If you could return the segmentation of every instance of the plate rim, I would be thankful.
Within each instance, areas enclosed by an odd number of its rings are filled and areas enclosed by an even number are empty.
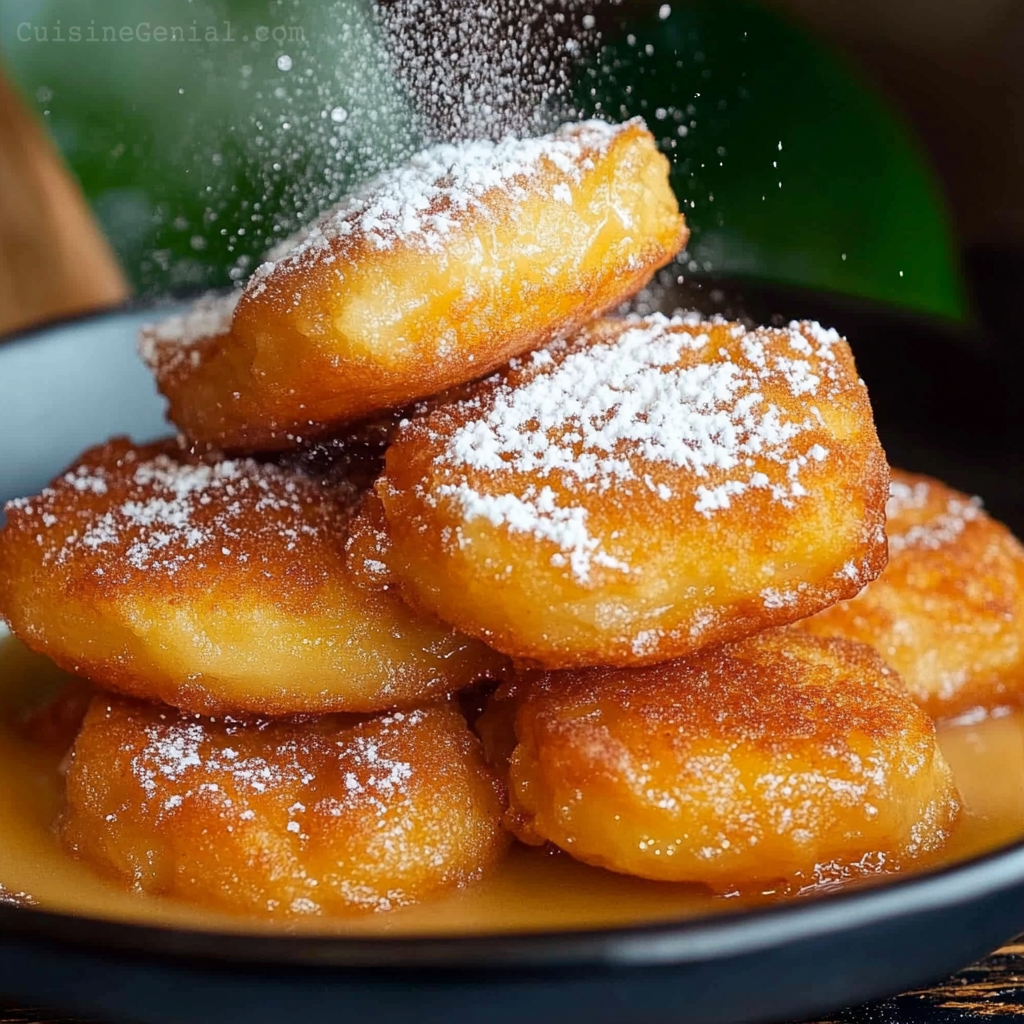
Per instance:
[[[680,965],[743,955],[780,945],[851,930],[917,914],[951,909],[1018,888],[1024,889],[1024,838],[968,860],[857,887],[802,897],[752,909],[630,925],[450,935],[430,932],[406,936],[253,933],[147,924],[0,903],[0,938],[28,939],[148,957],[153,956],[220,966],[355,969],[484,971]]]
[[[6,347],[36,341],[37,336],[62,328],[90,321],[150,311],[157,312],[162,307],[196,299],[207,293],[225,292],[231,289],[201,289],[188,288],[178,291],[173,291],[160,296],[131,296],[121,301],[67,314],[63,314],[0,333],[0,354]]]

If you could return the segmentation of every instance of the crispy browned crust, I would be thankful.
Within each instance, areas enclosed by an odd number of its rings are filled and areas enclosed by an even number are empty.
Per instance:
[[[540,174],[515,190],[495,187],[473,213],[451,211],[457,223],[443,251],[423,250],[415,240],[393,239],[386,250],[352,218],[348,232],[313,250],[286,257],[258,273],[241,298],[229,332],[196,346],[194,361],[180,361],[174,373],[157,374],[161,391],[169,398],[171,419],[192,442],[237,451],[288,448],[348,423],[478,377],[518,354],[617,306],[639,289],[684,246],[688,232],[668,182],[668,163],[642,124],[625,125],[606,148],[584,148],[572,169],[542,159]],[[424,216],[444,212],[432,206]]]
[[[281,431],[269,423],[247,381],[249,360],[234,338],[228,332],[192,344],[193,362],[176,361],[162,367],[158,363],[153,371],[157,386],[168,402],[167,418],[196,450],[223,448],[243,452],[288,448],[298,444],[303,432],[290,429]],[[310,433],[316,437],[323,432],[320,428]]]
[[[935,718],[953,717],[977,708],[991,709],[1020,703],[1024,697],[1024,549],[1007,528],[983,512],[976,501],[931,478],[896,470],[892,474],[894,493],[887,529],[890,536],[890,561],[883,574],[857,597],[840,603],[799,624],[799,628],[820,635],[843,636],[872,644],[904,679],[913,698]]]
[[[525,841],[551,841],[581,860],[621,872],[662,880],[704,882],[719,891],[756,888],[780,881],[799,887],[879,871],[897,870],[942,847],[960,810],[950,771],[937,748],[933,723],[906,695],[898,678],[867,645],[774,630],[738,643],[706,649],[688,658],[640,669],[607,668],[526,674],[499,692],[497,703],[515,704],[518,744],[511,758],[509,824]]]
[[[90,450],[38,496],[8,505],[6,526],[0,533],[0,612],[23,641],[64,667],[112,690],[202,713],[242,711],[265,714],[371,711],[423,701],[503,671],[504,660],[485,646],[407,608],[394,591],[366,590],[346,569],[346,543],[358,493],[347,471],[339,475],[300,464],[272,465],[248,460],[201,462],[169,442],[140,447],[122,438]]]
[[[526,664],[545,667],[651,664],[794,621],[855,594],[885,566],[884,508],[889,470],[874,427],[870,403],[845,341],[833,341],[827,358],[806,357],[823,382],[817,395],[793,394],[787,374],[766,373],[760,383],[762,407],[777,406],[783,417],[812,424],[799,438],[803,451],[828,450],[822,461],[801,457],[800,480],[806,496],[776,501],[769,487],[749,488],[709,514],[697,509],[696,489],[715,489],[728,481],[730,471],[711,467],[701,475],[684,465],[649,461],[637,445],[621,444],[609,456],[629,463],[631,477],[602,488],[568,472],[496,471],[464,463],[450,453],[452,438],[485,424],[494,405],[555,370],[572,355],[614,340],[636,325],[626,320],[600,321],[543,359],[525,359],[405,425],[387,452],[385,473],[376,487],[386,509],[391,548],[390,565],[409,601]],[[519,500],[546,489],[586,527],[595,552],[584,579],[556,541],[473,512],[451,495],[469,492],[477,504]],[[742,347],[757,336],[773,354],[791,355],[794,336],[802,346],[814,333],[809,325],[737,335],[737,325],[723,323],[675,324],[662,335],[708,336],[704,347],[683,350],[678,366],[698,368],[722,356],[742,361]],[[580,458],[577,421],[564,416],[547,433],[562,450]],[[746,456],[745,472],[761,471],[772,484],[787,485],[786,465],[757,453]]]
[[[461,715],[451,706],[437,705],[365,719],[337,716],[295,720],[210,720],[120,698],[96,697],[74,747],[67,778],[67,808],[61,832],[69,849],[141,891],[170,895],[227,909],[284,916],[386,910],[477,879],[501,857],[509,842],[501,825],[502,791]]]

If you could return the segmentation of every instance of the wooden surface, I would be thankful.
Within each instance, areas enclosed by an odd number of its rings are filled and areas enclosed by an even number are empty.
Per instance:
[[[69,315],[116,304],[128,297],[128,285],[74,178],[70,175],[46,133],[0,72],[0,335],[59,316]]]
[[[910,992],[889,1000],[864,1006],[831,1016],[815,1024],[955,1024],[998,1024],[999,1020],[1024,1019],[1024,935],[1018,943],[1009,945],[933,988]],[[0,1024],[85,1024],[82,1018],[55,1015],[38,1010],[13,1008],[0,1005]]]
[[[896,998],[856,1009],[828,1018],[833,1024],[947,1024],[1024,1018],[1024,936],[1017,943],[1006,946],[937,986],[907,993]]]

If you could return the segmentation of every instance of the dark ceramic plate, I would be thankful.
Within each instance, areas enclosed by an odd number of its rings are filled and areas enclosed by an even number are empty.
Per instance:
[[[236,936],[141,927],[0,905],[0,993],[7,998],[111,1018],[178,1024],[324,1020],[520,1022],[730,1022],[800,1018],[929,983],[965,965],[1024,928],[1024,848],[1024,842],[958,866],[872,888],[703,920],[583,932],[405,939]],[[709,311],[749,314],[758,320],[813,316],[849,335],[876,405],[880,432],[894,462],[941,475],[960,487],[985,494],[992,510],[1019,531],[1024,522],[1020,404],[1015,397],[1010,353],[979,333],[845,300],[745,285],[741,294],[724,282],[686,297]],[[160,402],[133,351],[137,328],[153,311],[125,310],[51,326],[12,338],[0,347],[0,500],[36,490],[87,445],[125,431],[143,440],[166,432]]]

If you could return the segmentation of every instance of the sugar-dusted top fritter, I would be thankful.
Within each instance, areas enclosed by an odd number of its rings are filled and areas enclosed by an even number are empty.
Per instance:
[[[202,462],[167,442],[139,447],[121,438],[89,451],[39,495],[9,504],[0,542],[0,611],[20,638],[67,669],[113,690],[199,712],[311,713],[378,710],[436,697],[503,670],[505,660],[481,643],[412,611],[393,591],[366,589],[347,569],[348,534],[360,492],[352,471],[316,473],[299,458],[281,466],[248,459]]]
[[[232,317],[241,292],[235,290],[224,294],[211,293],[197,300],[184,312],[144,325],[140,332],[138,351],[143,361],[157,376],[162,388],[177,381],[187,381],[196,371],[202,362],[204,350],[216,339],[230,331]]]
[[[390,538],[389,566],[410,601],[521,661],[548,667],[649,664],[795,620],[858,592],[885,565],[884,507],[889,476],[866,394],[845,340],[813,323],[749,330],[739,324],[654,316],[641,320],[605,320],[520,360],[456,398],[406,422],[386,454],[386,471],[376,487],[384,504]]]
[[[231,335],[231,323],[241,292],[235,290],[225,294],[213,294],[200,298],[184,313],[145,325],[140,332],[138,351],[143,361],[151,371],[159,389],[168,402],[168,419],[180,429],[195,449],[219,448],[221,439],[235,436],[241,441],[252,430],[252,447],[239,443],[239,449],[254,450],[260,447],[260,428],[250,426],[263,422],[259,406],[250,390],[244,387],[248,364],[248,355]]]
[[[681,249],[688,233],[668,181],[668,163],[641,122],[613,125],[592,121],[565,126],[547,137],[436,146],[417,155],[409,163],[369,182],[273,254],[255,273],[238,299],[224,299],[219,320],[205,312],[150,331],[144,343],[160,387],[170,401],[169,417],[191,441],[236,450],[283,448],[350,422],[480,376],[511,358],[624,302]],[[187,351],[175,354],[170,343],[174,336]]]
[[[779,881],[798,888],[899,868],[942,847],[960,810],[952,775],[939,750],[932,720],[909,699],[895,673],[865,644],[771,630],[745,641],[705,649],[690,657],[655,666],[627,669],[603,668],[525,674],[499,690],[485,716],[495,720],[514,714],[515,745],[510,764],[511,809],[506,822],[527,842],[550,841],[587,863],[646,878],[704,883],[717,890],[758,889]],[[494,721],[484,726],[502,744]]]
[[[342,716],[289,720],[207,719],[119,698],[99,696],[93,701],[73,750],[67,776],[67,807],[61,830],[70,848],[142,891],[177,896],[219,907],[280,915],[326,914],[390,909],[480,876],[500,858],[510,839],[500,826],[502,789],[460,713],[449,705],[432,705],[365,719]]]
[[[989,709],[1020,703],[1024,696],[1024,549],[1007,528],[984,513],[979,501],[927,477],[894,470],[888,504],[889,563],[882,575],[855,598],[840,603],[799,624],[799,628],[820,635],[844,636],[872,644],[903,678],[912,696],[934,717],[950,717],[978,708]]]

